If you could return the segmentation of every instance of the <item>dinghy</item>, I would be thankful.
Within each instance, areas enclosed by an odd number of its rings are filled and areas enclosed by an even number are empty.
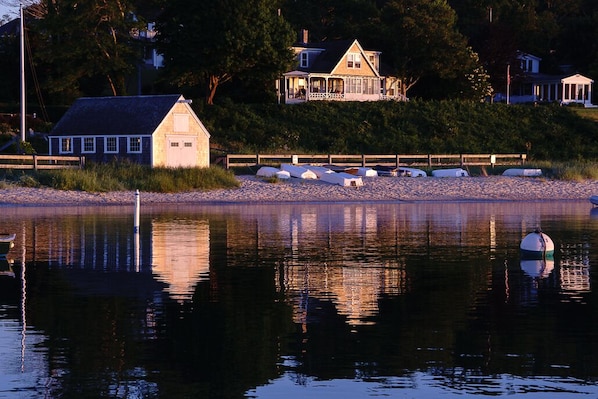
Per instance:
[[[468,177],[469,175],[467,171],[461,168],[455,168],[453,169],[440,169],[432,171],[432,176],[435,177]]]
[[[282,164],[281,169],[290,173],[290,176],[297,178],[306,179],[318,179],[315,173],[304,167],[295,165],[287,164]]]
[[[335,184],[342,186],[353,187],[358,187],[363,186],[363,182],[362,177],[342,172],[338,173],[335,172],[323,174],[320,178],[320,180],[328,183]]]
[[[512,168],[505,170],[502,175],[505,176],[512,176],[531,177],[535,177],[542,176],[542,172],[541,169],[529,169],[515,168]]]
[[[598,195],[594,195],[590,197],[590,201],[594,206],[598,206]]]

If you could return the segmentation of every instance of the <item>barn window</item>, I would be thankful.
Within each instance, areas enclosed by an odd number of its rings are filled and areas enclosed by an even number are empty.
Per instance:
[[[193,143],[191,142],[185,142],[184,144],[184,148],[185,147],[189,148],[193,146]]]
[[[116,137],[106,137],[105,140],[105,152],[108,153],[117,153],[118,151],[118,138]]]
[[[173,127],[174,132],[189,132],[189,115],[187,114],[175,114],[173,115],[174,119],[174,129]]]
[[[177,142],[171,142],[170,145],[172,147],[179,147],[179,143]]]
[[[72,138],[68,137],[64,137],[60,139],[60,153],[64,154],[65,153],[73,153],[72,142]]]
[[[137,137],[129,137],[128,144],[128,152],[131,153],[141,153],[141,137],[135,136]]]
[[[95,153],[96,150],[95,145],[96,147],[96,142],[95,137],[84,137],[82,143],[82,153]]]

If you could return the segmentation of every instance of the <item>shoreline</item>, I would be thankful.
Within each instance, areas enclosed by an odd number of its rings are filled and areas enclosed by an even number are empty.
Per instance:
[[[492,202],[517,201],[588,201],[590,196],[598,194],[598,180],[576,181],[553,180],[542,177],[508,177],[504,176],[435,178],[381,177],[364,178],[364,187],[344,187],[315,180],[305,180],[293,178],[275,183],[270,183],[254,176],[236,176],[240,183],[239,188],[173,193],[162,193],[140,192],[140,200],[141,204],[180,205],[268,204],[285,203],[346,203],[367,202],[388,203],[411,202]],[[46,188],[27,188],[15,186],[0,189],[0,207],[39,206],[61,207],[70,206],[95,206],[128,205],[135,202],[135,191],[92,193],[80,191],[65,191]]]

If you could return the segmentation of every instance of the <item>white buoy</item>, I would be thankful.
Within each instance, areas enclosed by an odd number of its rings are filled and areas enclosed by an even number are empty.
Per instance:
[[[140,195],[139,190],[136,190],[135,195],[135,205],[134,226],[134,231],[135,233],[139,233],[140,215]]]
[[[552,258],[554,254],[554,244],[551,238],[540,230],[536,229],[535,231],[525,236],[521,242],[520,247],[522,258],[529,259],[541,259]]]

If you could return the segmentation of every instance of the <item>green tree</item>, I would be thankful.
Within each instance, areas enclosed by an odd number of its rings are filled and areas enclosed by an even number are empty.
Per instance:
[[[290,49],[295,36],[290,26],[281,16],[275,3],[269,0],[208,0],[200,2],[189,2],[185,0],[175,0],[164,3],[164,12],[158,20],[158,49],[164,54],[166,73],[172,82],[181,87],[191,87],[204,86],[206,91],[205,98],[207,104],[213,104],[215,94],[219,86],[234,79],[249,79],[269,82],[274,89],[273,81],[290,66],[293,60],[293,55]]]
[[[63,100],[82,94],[95,95],[103,94],[120,95],[126,94],[126,78],[135,71],[140,55],[135,46],[135,41],[131,35],[140,25],[135,16],[133,5],[126,0],[42,0],[46,15],[35,25],[41,45],[36,48],[34,55],[45,78],[44,86],[49,93],[69,93]]]
[[[458,32],[456,25],[457,16],[453,9],[447,4],[446,0],[390,0],[382,7],[380,38],[383,48],[384,59],[390,62],[396,74],[403,82],[403,95],[407,93],[423,77],[433,77],[443,79],[466,79],[466,76],[476,71],[480,65],[475,65],[477,58],[472,56],[465,37]]]

